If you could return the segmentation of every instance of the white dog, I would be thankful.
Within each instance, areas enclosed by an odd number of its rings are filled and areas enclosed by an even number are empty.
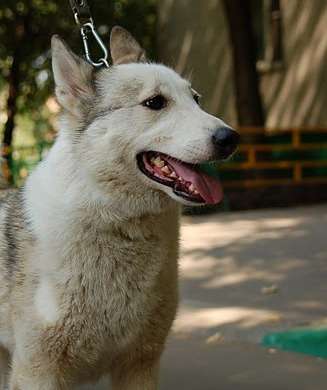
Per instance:
[[[117,26],[111,33],[112,68],[97,71],[83,60],[74,55],[57,36],[52,40],[53,68],[57,98],[63,109],[60,133],[47,158],[38,165],[21,190],[11,192],[2,202],[0,212],[1,223],[0,234],[0,370],[3,389],[8,378],[10,390],[48,390],[69,389],[78,384],[96,380],[106,374],[111,374],[113,389],[118,390],[157,390],[159,359],[176,312],[178,296],[177,277],[179,203],[190,205],[214,204],[222,199],[222,191],[219,182],[201,171],[197,164],[229,157],[236,148],[238,134],[218,119],[204,112],[198,105],[198,96],[189,83],[167,67],[146,62],[144,51],[129,33]]]

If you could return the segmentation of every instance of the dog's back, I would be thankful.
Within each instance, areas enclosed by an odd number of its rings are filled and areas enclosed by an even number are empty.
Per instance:
[[[7,349],[12,350],[13,345],[11,319],[10,294],[14,289],[19,271],[22,267],[23,254],[30,236],[27,227],[27,219],[24,210],[21,190],[4,190],[0,192],[0,345],[5,346]]]
[[[12,287],[12,280],[14,269],[17,263],[16,252],[17,245],[16,242],[17,237],[13,230],[16,230],[12,224],[16,219],[18,202],[20,195],[19,191],[6,190],[1,192],[0,199],[0,345],[12,351],[13,343],[10,308],[10,291]],[[0,366],[2,365],[0,360]]]

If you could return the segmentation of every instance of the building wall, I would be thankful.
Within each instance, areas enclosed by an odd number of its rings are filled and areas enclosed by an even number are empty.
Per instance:
[[[267,127],[327,126],[327,8],[327,0],[281,0],[283,23],[284,65],[281,69],[261,74],[261,88],[267,116]],[[231,124],[237,125],[230,44],[227,25],[221,0],[160,0],[159,5],[159,54],[162,61],[171,65],[184,75],[192,74],[194,85],[204,97],[204,106],[211,112],[222,117]]]
[[[323,0],[282,0],[283,22],[283,39],[285,58],[284,70],[262,76],[262,91],[267,109],[267,126],[327,126],[327,2]]]
[[[235,123],[236,114],[234,101],[231,54],[228,43],[228,35],[227,26],[224,18],[223,9],[219,0],[161,0],[159,8],[159,54],[162,61],[174,67],[185,76],[192,78],[195,89],[203,96],[203,103],[210,112],[223,116],[226,121]]]

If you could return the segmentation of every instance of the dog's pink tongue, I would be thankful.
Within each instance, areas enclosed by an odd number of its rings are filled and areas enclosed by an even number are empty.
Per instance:
[[[204,201],[208,204],[214,204],[218,203],[222,200],[223,196],[223,192],[221,184],[218,179],[197,170],[191,168],[191,166],[184,164],[172,159],[169,159],[169,164],[174,168],[175,172],[187,182],[191,182],[200,194]]]

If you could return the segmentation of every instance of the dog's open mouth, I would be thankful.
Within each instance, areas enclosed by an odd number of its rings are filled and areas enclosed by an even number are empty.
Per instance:
[[[208,175],[200,170],[199,165],[183,162],[163,153],[150,151],[140,153],[137,157],[138,165],[141,171],[149,178],[161,184],[172,188],[173,192],[178,196],[188,201],[203,204],[214,204],[218,203],[222,200],[223,196],[222,186],[217,178]]]

